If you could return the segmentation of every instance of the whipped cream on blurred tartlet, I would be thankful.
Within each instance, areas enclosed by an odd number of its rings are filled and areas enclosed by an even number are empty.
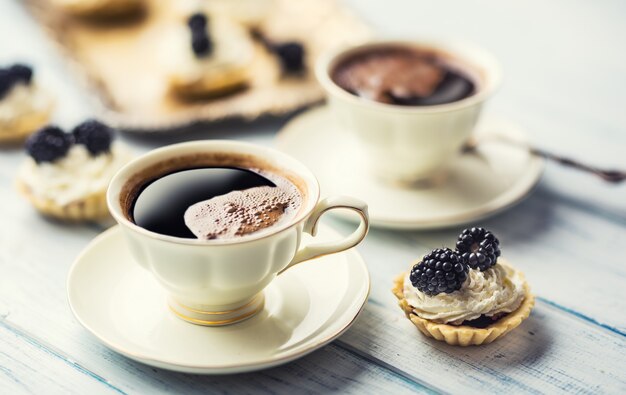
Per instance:
[[[21,64],[15,64],[7,68],[0,68],[0,142],[7,141],[13,141],[23,139],[48,121],[54,103],[51,96],[34,80],[33,69],[29,66]]]
[[[164,37],[161,47],[161,62],[169,79],[172,90],[183,95],[198,95],[222,93],[243,85],[247,83],[249,76],[249,70],[255,54],[255,50],[251,39],[245,29],[225,16],[209,15],[197,13],[189,16],[186,26],[180,25],[172,26]]]
[[[61,219],[78,220],[92,220],[108,217],[105,196],[110,180],[119,169],[132,159],[133,155],[122,143],[113,140],[113,130],[97,120],[88,120],[75,127],[72,133],[67,133],[55,126],[48,126],[42,129],[29,138],[26,144],[26,150],[29,155],[20,169],[18,181],[18,187],[37,209],[44,214]]]
[[[89,195],[106,191],[109,183],[115,173],[133,157],[130,151],[122,144],[118,142],[113,142],[108,152],[93,156],[84,145],[73,145],[64,157],[54,162],[37,163],[33,158],[27,158],[21,170],[20,179],[36,197],[53,201],[60,205],[65,205]]]

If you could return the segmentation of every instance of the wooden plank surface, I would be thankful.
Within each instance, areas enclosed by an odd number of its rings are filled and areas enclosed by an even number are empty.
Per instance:
[[[397,371],[409,379],[437,385],[437,389],[444,392],[507,393],[518,391],[530,393],[552,393],[559,392],[582,393],[624,393],[626,389],[623,365],[608,365],[605,361],[620,361],[626,351],[626,343],[622,338],[609,331],[590,330],[588,323],[540,301],[528,320],[503,340],[481,347],[459,348],[425,338],[402,316],[389,311],[386,306],[380,306],[374,301],[369,306],[361,320],[362,325],[357,325],[338,341],[351,347],[356,352]]]
[[[204,377],[169,372],[149,367],[122,357],[104,347],[82,328],[73,317],[67,304],[65,286],[65,277],[73,260],[84,246],[100,231],[99,227],[66,225],[44,220],[33,214],[31,207],[13,193],[10,180],[3,171],[0,175],[0,194],[5,198],[2,202],[13,209],[0,211],[7,221],[16,225],[12,228],[1,227],[0,272],[5,273],[0,278],[0,323],[39,347],[55,353],[64,361],[75,361],[72,367],[92,376],[105,377],[116,390],[126,393],[157,393],[182,392],[187,394],[202,393],[208,388],[239,393],[263,393],[285,392],[289,387],[297,392],[324,392],[349,387],[351,392],[374,393],[390,390],[400,393],[429,392],[427,387],[405,379],[392,370],[372,363],[355,353],[334,345],[327,346],[323,350],[286,366],[241,376]],[[36,381],[31,381],[34,390],[41,389]],[[0,163],[4,163],[4,155]]]
[[[2,393],[15,394],[25,392],[37,394],[100,393],[124,394],[135,393],[158,394],[180,393],[189,394],[203,394],[214,392],[253,394],[343,392],[346,387],[350,393],[378,394],[389,391],[399,394],[432,393],[430,389],[415,383],[390,370],[369,362],[355,353],[335,345],[330,345],[317,352],[289,365],[256,373],[220,376],[201,376],[185,374],[148,367],[119,356],[104,348],[97,355],[106,363],[91,361],[75,360],[63,352],[6,321],[0,321],[0,379]],[[97,371],[103,371],[106,376],[101,376]]]
[[[42,346],[38,343],[22,336],[20,332],[0,321],[0,388],[4,394],[35,393],[36,388],[49,394],[75,392],[77,388],[81,388],[85,393],[120,394],[119,390],[107,382],[103,377],[92,374],[83,370],[71,360],[59,358],[57,353]]]
[[[525,272],[538,301],[530,318],[505,338],[489,346],[461,349],[423,338],[403,316],[389,290],[393,276],[408,267],[409,262],[431,248],[452,243],[459,229],[428,232],[372,231],[360,249],[368,265],[373,281],[370,303],[356,325],[336,342],[301,360],[263,372],[234,376],[204,377],[157,370],[123,358],[96,342],[72,317],[65,298],[65,274],[76,255],[101,229],[90,225],[68,226],[41,219],[13,190],[13,179],[23,155],[19,150],[1,148],[0,157],[0,393],[257,393],[398,393],[423,392],[626,393],[626,290],[626,257],[621,251],[626,243],[626,186],[609,186],[593,178],[550,164],[537,190],[520,205],[483,223],[499,235],[505,256]],[[616,0],[599,3],[559,0],[547,3],[536,0],[515,4],[493,1],[350,1],[346,2],[386,35],[461,37],[481,44],[502,60],[506,84],[487,109],[522,124],[536,144],[561,153],[568,153],[596,164],[626,168],[626,110],[626,57],[624,50],[626,3]],[[24,58],[40,66],[60,99],[56,122],[69,127],[91,111],[55,53],[15,1],[0,4],[0,64]],[[175,136],[124,138],[139,151],[187,139],[236,138],[268,145],[284,119],[252,125],[224,124]],[[352,225],[324,218],[343,233]]]
[[[453,392],[462,388],[478,392],[485,388],[495,391],[517,388],[538,391],[550,384],[552,389],[575,389],[581,392],[592,392],[599,381],[606,391],[626,388],[621,366],[617,364],[605,364],[605,360],[619,360],[626,347],[624,337],[540,301],[531,318],[503,341],[471,351],[447,346],[422,338],[395,306],[395,299],[388,290],[393,274],[405,269],[407,263],[420,248],[420,237],[403,232],[392,232],[385,237],[375,230],[372,243],[369,239],[362,249],[372,274],[373,284],[371,300],[365,315],[338,343],[340,348],[328,352],[335,357],[317,363],[305,359],[295,363],[299,368],[315,373],[330,363],[338,366],[332,373],[345,375],[341,379],[326,377],[329,383],[348,379],[356,365],[373,369],[371,376],[361,375],[359,383],[373,384],[388,377],[387,388],[396,385],[403,389],[401,378],[417,384],[415,389],[428,389]],[[4,215],[15,226],[0,231],[5,246],[0,253],[0,269],[5,274],[0,281],[3,294],[0,299],[0,309],[7,324],[28,329],[28,333],[75,359],[87,370],[118,384],[121,391],[140,390],[132,386],[141,377],[141,387],[153,391],[181,388],[193,392],[196,381],[176,380],[180,375],[172,374],[167,386],[158,378],[165,374],[118,356],[94,341],[73,319],[65,301],[65,275],[73,258],[100,229],[91,227],[62,225],[41,220],[17,195],[7,193],[7,204],[14,209]],[[48,235],[55,232],[63,234],[63,244]],[[36,228],[29,243],[25,243],[23,235]],[[350,226],[337,221],[330,221],[337,227],[347,230]],[[295,387],[313,389],[317,387],[299,387],[299,380],[286,381]],[[1,182],[2,191],[10,191],[11,183]],[[441,372],[446,372],[450,380],[439,380]],[[44,327],[38,324],[43,321],[54,324]],[[348,362],[342,367],[334,358]],[[216,382],[230,386],[229,379]],[[346,347],[357,355],[346,355]],[[389,251],[408,251],[406,255]],[[464,367],[450,370],[452,365]],[[610,350],[599,354],[597,349]],[[284,368],[276,368],[281,375]],[[7,179],[3,172],[1,180]]]

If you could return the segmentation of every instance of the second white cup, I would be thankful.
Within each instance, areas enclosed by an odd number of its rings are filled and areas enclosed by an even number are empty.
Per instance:
[[[328,53],[320,58],[316,66],[316,76],[327,93],[329,105],[339,125],[356,136],[367,156],[371,169],[378,178],[391,182],[408,183],[429,179],[443,173],[448,165],[471,135],[479,117],[483,104],[498,87],[500,80],[500,71],[497,61],[488,53],[471,45],[465,44],[407,41],[377,41]],[[332,78],[333,71],[343,61],[364,52],[398,46],[437,52],[452,58],[475,78],[476,92],[467,98],[446,104],[426,106],[418,106],[387,104],[359,97],[343,89]]]

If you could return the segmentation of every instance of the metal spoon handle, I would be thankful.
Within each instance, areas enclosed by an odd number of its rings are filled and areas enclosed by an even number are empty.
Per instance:
[[[578,160],[559,155],[521,142],[512,140],[503,136],[494,134],[481,137],[480,140],[473,139],[468,142],[463,150],[468,151],[472,151],[476,149],[478,145],[484,142],[500,142],[515,146],[523,149],[527,149],[530,153],[556,162],[564,166],[591,173],[608,182],[617,184],[626,180],[626,171],[611,169],[603,169],[589,165]]]
[[[562,165],[594,174],[607,182],[616,183],[620,183],[626,180],[626,172],[612,169],[601,169],[597,167],[586,164],[574,159],[562,156],[534,147],[528,147],[530,153],[552,160]]]

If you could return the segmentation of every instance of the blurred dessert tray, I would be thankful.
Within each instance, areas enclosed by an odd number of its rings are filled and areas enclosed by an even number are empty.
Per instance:
[[[191,101],[178,98],[168,92],[168,81],[159,64],[158,57],[160,38],[172,20],[176,0],[147,0],[146,12],[137,17],[113,20],[97,20],[72,17],[63,13],[46,0],[25,0],[24,5],[42,26],[49,37],[59,46],[69,65],[68,69],[75,74],[93,98],[102,119],[123,130],[141,132],[160,132],[182,128],[196,123],[217,121],[236,118],[250,120],[266,115],[278,116],[292,112],[323,100],[324,96],[314,77],[313,64],[319,53],[334,46],[360,42],[369,36],[369,28],[334,0],[275,0],[268,15],[257,28],[263,35],[276,42],[296,41],[302,43],[305,49],[306,74],[299,76],[283,76],[277,59],[260,42],[256,42],[256,53],[248,88],[217,98]]]

